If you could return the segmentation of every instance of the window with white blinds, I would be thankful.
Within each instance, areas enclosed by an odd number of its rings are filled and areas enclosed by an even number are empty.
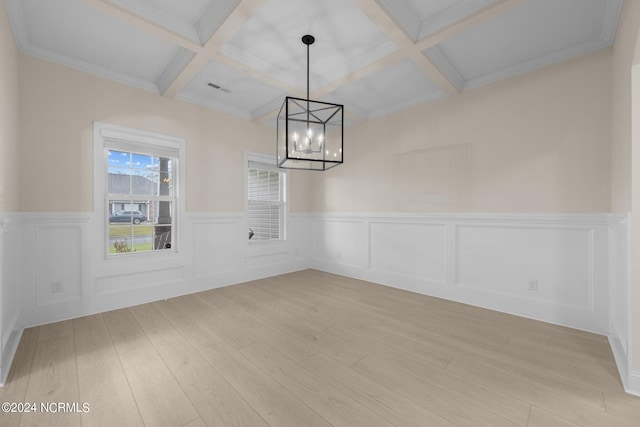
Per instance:
[[[286,172],[279,170],[269,163],[249,159],[247,166],[247,215],[249,227],[249,243],[260,243],[284,240],[285,193]]]

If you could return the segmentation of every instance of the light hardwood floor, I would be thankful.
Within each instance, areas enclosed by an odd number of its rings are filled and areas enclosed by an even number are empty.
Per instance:
[[[315,271],[309,270],[29,329],[24,332],[6,387],[0,389],[0,402],[65,403],[89,404],[89,412],[24,413],[0,413],[1,426],[239,426],[547,426],[640,426],[640,399],[624,393],[605,337]]]

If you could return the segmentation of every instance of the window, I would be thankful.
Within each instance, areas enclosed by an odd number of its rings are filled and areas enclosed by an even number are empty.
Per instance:
[[[246,168],[247,174],[247,215],[249,228],[248,237],[250,243],[259,243],[279,241],[285,240],[286,189],[287,172],[279,169],[275,166],[275,157],[250,153],[247,157]]]
[[[104,205],[98,209],[104,212],[105,245],[107,256],[121,256],[134,253],[172,252],[176,251],[176,212],[178,204],[178,168],[181,144],[176,140],[141,132],[119,128],[108,128],[101,124],[96,144],[102,158],[102,167],[95,172],[102,176],[95,188],[104,194]]]

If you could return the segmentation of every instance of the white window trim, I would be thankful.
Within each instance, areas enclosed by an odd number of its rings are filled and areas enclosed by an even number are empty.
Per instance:
[[[276,160],[275,156],[256,152],[244,151],[244,167],[243,171],[244,181],[244,187],[243,191],[244,197],[244,214],[247,233],[249,227],[248,215],[248,176],[249,162],[251,161],[263,163],[269,165],[274,165],[269,169],[283,174],[285,182],[284,185],[284,210],[283,208],[282,230],[283,238],[279,240],[267,241],[259,243],[254,243],[250,242],[246,233],[246,244],[251,251],[260,252],[269,252],[278,251],[289,247],[289,221],[289,175],[288,170],[276,167]]]
[[[186,210],[185,197],[185,140],[180,138],[138,130],[96,121],[93,126],[93,208],[97,218],[96,223],[100,223],[99,230],[95,232],[100,249],[101,256],[103,260],[129,259],[135,257],[163,258],[183,251],[180,236],[182,232],[184,215]],[[143,146],[148,145],[178,151],[178,160],[175,173],[177,174],[178,186],[175,190],[177,203],[174,220],[175,230],[172,230],[175,247],[172,251],[152,251],[137,253],[131,253],[124,257],[115,257],[109,256],[108,241],[107,243],[108,222],[105,217],[107,210],[106,202],[107,176],[107,168],[105,139],[118,140]]]

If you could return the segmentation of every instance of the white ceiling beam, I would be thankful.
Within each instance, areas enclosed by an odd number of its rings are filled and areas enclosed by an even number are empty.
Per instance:
[[[306,97],[306,92],[305,92],[294,86],[275,78],[268,74],[251,67],[235,59],[217,52],[210,57],[217,62],[234,68],[241,72],[242,72],[271,86],[282,90],[293,95],[301,97]]]
[[[375,0],[353,0],[353,4],[379,28],[397,47],[400,50],[410,49],[414,43],[402,29]]]
[[[438,44],[468,29],[490,20],[510,10],[527,2],[529,0],[503,0],[498,2],[443,29],[419,41],[415,45],[415,49],[422,51]]]
[[[81,0],[86,4],[97,10],[98,10],[121,21],[126,22],[149,33],[153,34],[167,41],[199,54],[202,49],[202,46],[182,36],[172,32],[162,27],[128,11],[103,0]]]
[[[393,57],[396,61],[405,58],[409,58],[436,84],[449,95],[454,95],[461,92],[437,66],[424,55],[422,51],[439,43],[474,26],[478,25],[525,3],[528,0],[503,0],[453,24],[416,43],[404,31],[398,23],[374,0],[353,0],[354,4],[390,39],[398,46],[399,56]],[[359,78],[364,77],[368,71],[373,72],[375,67],[369,67],[358,74],[354,73],[346,78],[326,86],[334,90],[341,85],[354,80],[355,74]]]
[[[438,86],[450,96],[459,94],[460,92],[457,86],[453,84],[445,74],[437,67],[419,50],[411,50],[408,56],[419,68],[422,72],[428,76],[430,80]]]
[[[175,97],[180,90],[211,60],[231,67],[269,85],[280,89],[294,96],[307,97],[305,93],[298,88],[255,69],[220,53],[220,49],[233,37],[264,2],[264,0],[243,0],[239,3],[207,42],[203,46],[170,31],[127,10],[102,0],[82,0],[93,8],[184,48],[195,53],[194,57],[167,87],[162,94],[167,97]],[[272,118],[276,113],[265,114],[264,119]],[[352,117],[356,120],[362,118]]]
[[[330,93],[343,86],[367,76],[387,67],[405,58],[407,56],[401,51],[397,50],[374,62],[355,70],[315,91],[314,92],[314,97],[320,97],[328,93]]]
[[[374,73],[394,63],[407,58],[414,62],[433,82],[450,95],[459,94],[459,89],[421,51],[436,45],[472,27],[487,21],[526,2],[528,0],[503,0],[453,24],[416,43],[375,0],[353,0],[354,5],[366,16],[397,46],[397,50],[374,62],[360,68],[324,86],[312,94],[314,98],[318,98],[343,86]],[[131,24],[174,44],[194,52],[194,56],[188,64],[166,88],[162,95],[173,98],[211,60],[234,68],[254,78],[294,96],[307,97],[300,89],[246,65],[221,53],[221,48],[232,39],[255,13],[265,0],[241,0],[208,41],[203,46],[104,0],[82,0],[88,5],[120,20]],[[268,120],[276,115],[278,111],[273,111],[254,119],[258,121]],[[362,121],[364,118],[348,113],[353,120]]]
[[[168,87],[162,95],[173,98],[210,60],[220,58],[219,51],[244,25],[264,2],[264,0],[242,0],[234,9],[219,28],[215,32],[211,38],[203,45],[201,49],[184,69]]]
[[[447,78],[428,58],[423,55],[414,42],[377,2],[373,0],[353,0],[354,4],[390,39],[394,42],[401,53],[401,57],[398,59],[408,58],[414,62],[427,76],[443,90],[451,95],[459,93],[458,89]]]
[[[455,35],[498,16],[522,4],[529,0],[503,0],[453,24],[416,43],[405,32],[385,10],[374,0],[353,0],[354,5],[378,27],[397,46],[397,50],[390,54],[349,74],[326,85],[313,93],[313,98],[318,98],[352,82],[367,76],[405,58],[410,59],[437,85],[449,95],[455,95],[460,93],[460,89],[427,57],[422,53],[425,49],[434,46]],[[254,119],[258,121],[264,121],[273,118],[278,111],[272,111]],[[353,119],[359,121],[365,119],[354,114]],[[299,92],[295,89],[286,92],[294,93]],[[255,76],[264,81],[263,77]]]
[[[317,99],[328,93],[332,92],[342,86],[371,74],[392,64],[406,57],[400,49],[380,59],[352,72],[343,77],[328,84],[310,94],[311,98]],[[386,25],[386,29],[385,34],[398,46],[403,45],[404,48],[408,48],[412,44],[405,34],[394,22],[390,21],[388,15],[380,7],[370,8],[371,3],[378,4],[370,0],[354,0],[354,4],[377,25]],[[271,119],[279,112],[275,110],[255,118],[255,121],[259,122]],[[349,111],[345,111],[346,118],[359,122],[363,121],[366,119]],[[298,89],[286,91],[293,94],[299,93]],[[306,99],[306,93],[297,95]]]

